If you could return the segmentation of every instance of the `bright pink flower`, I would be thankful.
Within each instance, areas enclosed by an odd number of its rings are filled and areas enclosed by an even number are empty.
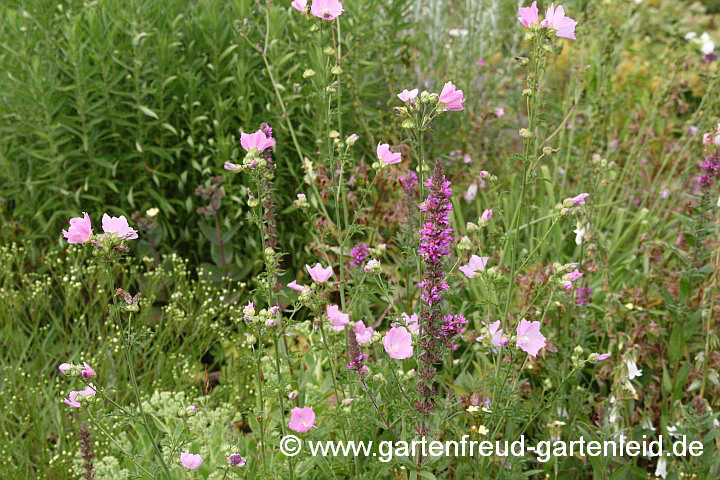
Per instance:
[[[180,463],[185,467],[191,470],[194,470],[198,468],[202,465],[204,461],[199,454],[190,454],[189,451],[186,451],[180,454]]]
[[[405,327],[410,331],[410,333],[414,335],[418,333],[420,328],[418,318],[416,314],[413,314],[410,316],[403,312],[401,315],[405,323]],[[391,324],[392,327],[399,327],[404,326],[397,322]]]
[[[488,261],[489,257],[480,257],[473,254],[468,264],[458,268],[467,278],[474,278],[475,272],[480,271],[484,271]]]
[[[344,9],[341,3],[337,0],[313,0],[311,6],[311,14],[316,17],[327,20],[332,20],[344,12]]]
[[[475,65],[482,67],[485,65],[485,61],[482,59],[475,61]]]
[[[389,144],[381,144],[379,143],[377,147],[376,151],[378,158],[384,161],[386,165],[396,164],[401,162],[402,154],[398,152],[399,153],[392,153],[389,148]]]
[[[251,134],[241,133],[241,145],[248,153],[251,149],[255,149],[261,152],[268,148],[273,148],[276,146],[276,142],[274,138],[268,138],[262,130],[259,130]]]
[[[463,90],[456,90],[456,86],[451,82],[447,82],[444,86],[438,99],[440,103],[444,104],[446,110],[455,111],[460,111],[464,110],[463,102],[464,104]]]
[[[362,321],[356,321],[354,328],[356,339],[359,344],[366,344],[371,342],[374,331],[371,327],[365,327],[364,322]]]
[[[311,277],[315,282],[322,283],[328,280],[333,275],[333,271],[331,266],[324,268],[318,263],[312,268],[308,265],[305,265],[306,268]]]
[[[384,339],[384,349],[392,359],[404,359],[412,357],[413,353],[412,340],[412,336],[405,327],[394,327],[387,332]]]
[[[290,283],[286,285],[291,289],[295,291],[301,292],[305,290],[311,288],[309,287],[297,284],[295,280]]]
[[[104,233],[115,233],[120,239],[138,239],[137,231],[130,227],[127,220],[124,216],[116,217],[111,217],[105,213],[102,218],[102,225]]]
[[[576,269],[571,272],[565,275],[565,278],[571,282],[576,280],[582,277],[585,274],[583,274]]]
[[[518,19],[525,27],[530,28],[533,24],[537,22],[538,18],[538,10],[537,5],[535,0],[530,7],[520,8],[519,11],[520,15]]]
[[[575,28],[578,23],[571,18],[565,16],[563,7],[561,5],[554,9],[554,4],[552,4],[547,10],[545,18],[540,25],[543,27],[550,27],[556,30],[556,36],[559,37],[571,39],[576,39],[575,34]]]
[[[77,400],[77,396],[80,395],[84,397],[93,396],[96,394],[93,384],[88,384],[90,385],[81,391],[71,391],[69,394],[67,399],[64,399],[64,403],[68,405],[76,408],[80,408],[81,404]]]
[[[304,433],[310,430],[315,426],[316,416],[311,407],[299,408],[301,407],[296,407],[291,410],[291,419],[288,424],[288,427],[295,432]]]
[[[329,319],[333,326],[331,328],[335,331],[340,331],[344,330],[344,327],[349,324],[349,314],[342,313],[337,305],[328,305],[326,311]]]
[[[75,244],[88,242],[92,233],[91,222],[89,215],[85,212],[83,212],[83,217],[69,219],[70,227],[68,231],[62,230],[63,236],[67,239],[69,244]]]
[[[535,357],[540,349],[546,346],[545,338],[540,331],[540,322],[538,321],[532,322],[522,319],[516,329],[516,333],[517,337],[516,341],[517,347],[530,355],[530,356]]]
[[[570,199],[573,205],[585,205],[585,199],[590,195],[587,193],[582,193]]]
[[[91,378],[95,376],[96,376],[96,372],[93,370],[91,366],[84,362],[84,366],[81,370],[81,373],[84,378]]]
[[[304,13],[307,7],[307,0],[294,0],[291,4],[291,6],[297,10],[302,13]]]
[[[414,89],[410,91],[406,89],[404,89],[401,93],[396,96],[401,100],[405,102],[410,102],[414,100],[417,96],[418,93],[418,89]]]
[[[500,327],[501,323],[498,319],[498,321],[492,323],[488,326],[488,330],[491,335],[491,342],[494,347],[502,347],[507,345],[509,340],[507,336],[503,335],[503,331]]]

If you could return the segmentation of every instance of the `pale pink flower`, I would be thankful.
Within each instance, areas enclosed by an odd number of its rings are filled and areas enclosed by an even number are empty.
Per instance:
[[[475,61],[475,65],[482,67],[485,65],[485,61],[482,59]]]
[[[190,413],[194,414],[198,411],[197,410],[196,406],[192,405],[191,405],[186,408],[187,412]]]
[[[611,357],[611,354],[609,353],[605,353],[607,354],[597,354],[596,356],[596,360],[599,361],[604,361]]]
[[[467,278],[474,278],[474,274],[478,271],[484,271],[488,261],[489,257],[480,257],[476,255],[472,255],[467,265],[464,265],[458,268]]]
[[[710,133],[704,133],[703,136],[702,141],[703,139],[703,144],[707,145],[711,145],[714,143],[714,139],[712,134]],[[71,221],[71,226],[72,224],[72,219]]]
[[[503,335],[503,331],[500,327],[501,323],[499,320],[488,325],[488,330],[491,336],[491,342],[494,347],[502,347],[507,345],[509,341],[507,336]]]
[[[301,407],[296,407],[291,410],[291,419],[288,423],[288,427],[295,432],[304,433],[310,430],[315,426],[316,416],[311,407],[299,408]]]
[[[114,233],[119,237],[123,239],[138,239],[137,231],[130,227],[127,220],[124,216],[116,217],[111,217],[106,214],[104,214],[102,218],[102,225],[104,233]]]
[[[194,470],[200,467],[203,463],[202,457],[198,454],[190,454],[187,450],[180,454],[180,463],[185,467],[191,470]]]
[[[412,336],[405,327],[394,327],[387,332],[384,339],[384,349],[392,359],[404,359],[412,357],[413,353],[412,340]]]
[[[252,148],[261,152],[268,148],[275,148],[276,142],[274,138],[268,138],[262,130],[259,130],[251,134],[241,133],[241,145],[248,153]]]
[[[84,378],[91,378],[95,376],[96,376],[96,372],[94,371],[90,365],[84,362],[84,365],[82,369],[81,368],[81,373]]]
[[[63,374],[68,375],[68,373],[73,367],[73,365],[68,363],[62,363],[58,368]]]
[[[505,114],[504,108],[502,107],[496,107],[494,111],[495,115],[499,118],[499,117],[503,117]]]
[[[295,291],[301,292],[305,290],[310,288],[310,287],[297,284],[295,280],[286,285],[290,288]]]
[[[445,110],[454,111],[460,111],[464,110],[463,102],[464,104],[463,90],[456,90],[456,86],[451,82],[447,82],[444,86],[437,100],[445,106]]]
[[[396,164],[401,162],[402,154],[398,152],[399,153],[394,153],[390,152],[389,144],[383,144],[379,143],[377,147],[376,151],[378,158],[384,161],[386,165]]]
[[[480,178],[488,178],[490,175],[491,174],[487,171],[484,170],[479,173]]]
[[[405,88],[401,93],[397,95],[398,98],[403,101],[412,103],[414,101],[418,94],[418,89],[414,89],[409,91]]]
[[[349,324],[349,314],[342,313],[337,305],[328,305],[326,311],[328,317],[332,325],[332,329],[335,331],[340,331],[344,330],[344,327]]]
[[[303,14],[306,10],[307,6],[307,0],[294,0],[291,4],[291,6]]]
[[[297,391],[293,391],[289,393],[288,396],[289,399],[292,400],[296,399],[298,395],[298,393]]]
[[[549,27],[556,30],[556,36],[559,37],[571,39],[576,39],[575,34],[575,28],[578,23],[571,18],[565,16],[563,7],[559,5],[556,9],[552,3],[551,5],[547,10],[545,18],[540,25],[543,27]]]
[[[525,27],[529,28],[538,21],[538,12],[537,3],[535,0],[530,7],[520,8],[519,11],[520,15],[518,19]]]
[[[63,236],[67,239],[69,244],[75,244],[88,242],[92,233],[91,220],[87,212],[83,212],[83,217],[70,218],[69,222],[71,227],[67,231],[63,230]]]
[[[224,165],[224,169],[230,171],[235,171],[238,169],[238,165],[234,164],[230,162],[225,162]]]
[[[472,162],[472,157],[469,153],[465,153],[463,157],[463,162],[466,164],[471,164]]]
[[[64,403],[68,405],[76,408],[80,408],[81,404],[77,400],[78,395],[85,397],[93,396],[97,393],[92,383],[82,391],[71,391],[69,394],[67,399],[64,399]]]
[[[366,344],[371,342],[374,331],[371,327],[365,327],[364,322],[362,321],[356,321],[354,328],[356,339],[359,344]]]
[[[468,186],[468,189],[463,195],[464,200],[469,203],[474,201],[476,197],[478,190],[478,185],[475,183],[473,183]]]
[[[305,265],[306,268],[311,277],[315,282],[322,283],[328,280],[333,275],[333,271],[331,266],[324,268],[318,263],[312,268],[308,265]]]
[[[481,219],[485,222],[487,222],[492,218],[493,212],[491,209],[488,209],[484,211],[481,217]]]
[[[530,356],[535,357],[540,349],[546,346],[545,338],[540,331],[540,322],[538,321],[532,322],[522,319],[516,329],[517,340],[516,341],[517,347],[530,355]]]
[[[405,327],[410,331],[410,333],[414,335],[419,333],[420,326],[418,318],[416,314],[412,314],[411,316],[403,312],[401,315],[405,323]],[[391,327],[401,327],[404,326],[397,322],[391,323]]]
[[[582,193],[570,199],[573,205],[585,205],[585,199],[590,195],[587,193]]]
[[[316,17],[327,20],[332,20],[344,12],[344,9],[341,3],[337,0],[313,0],[311,6],[311,14]]]
[[[566,279],[570,281],[574,281],[580,278],[584,275],[583,273],[579,272],[580,271],[576,269],[571,272],[565,275]]]

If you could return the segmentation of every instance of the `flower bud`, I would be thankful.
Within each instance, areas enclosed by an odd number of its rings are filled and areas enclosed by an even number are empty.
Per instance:
[[[197,410],[195,406],[193,405],[191,405],[187,407],[187,415],[189,416],[193,416],[196,414]]]
[[[331,73],[335,75],[339,75],[343,73],[342,67],[336,66],[330,69]]]
[[[470,251],[472,247],[472,244],[469,238],[470,237],[464,236],[460,241],[457,246],[456,248],[459,254],[462,255]]]
[[[337,91],[337,89],[335,87],[329,86],[326,88],[326,92],[329,93],[336,93]]]
[[[520,128],[519,135],[523,138],[530,138],[534,135],[533,134],[530,130],[523,128],[521,130]]]
[[[531,96],[532,94],[532,90],[528,88],[527,88],[523,90],[522,94],[525,96]]]
[[[401,125],[403,129],[411,129],[415,127],[415,122],[409,119],[404,121],[403,121]]]
[[[250,206],[252,208],[256,207],[259,205],[260,201],[259,199],[253,197],[253,198],[248,199],[248,206]]]
[[[582,355],[584,351],[582,347],[579,345],[574,348],[574,350],[575,354],[580,355]]]
[[[320,29],[319,25],[314,23],[314,24],[311,25],[310,30],[312,32],[316,32],[320,30]]]
[[[310,69],[306,69],[303,73],[303,78],[308,78],[313,76],[317,74],[316,73],[314,70]]]
[[[360,137],[356,134],[353,134],[348,137],[347,138],[345,143],[349,146],[353,146],[359,138]]]
[[[332,55],[335,54],[335,51],[330,45],[323,50],[324,53],[328,55]]]
[[[544,146],[542,150],[544,155],[548,155],[548,156],[552,154],[553,153],[553,149],[550,147],[546,146],[545,148]]]
[[[423,90],[420,95],[420,102],[426,104],[430,102],[431,100],[430,93],[425,90]]]
[[[466,231],[469,233],[474,233],[478,231],[479,230],[479,226],[471,222],[467,222],[466,225]]]
[[[338,131],[332,130],[329,132],[329,136],[332,140],[333,139],[339,138],[340,134]]]

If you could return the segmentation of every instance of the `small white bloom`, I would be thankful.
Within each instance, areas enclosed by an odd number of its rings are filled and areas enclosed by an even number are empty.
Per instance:
[[[478,188],[478,184],[474,183],[469,186],[467,191],[463,194],[464,199],[468,202],[471,202],[475,200],[477,194]]]
[[[663,479],[667,478],[667,459],[663,457],[660,457],[658,461],[657,466],[655,472],[655,476],[658,477],[662,477]]]
[[[699,39],[701,43],[701,50],[703,54],[707,55],[713,52],[715,47],[714,41],[712,40],[707,32],[704,32]]]
[[[452,36],[457,37],[464,37],[468,35],[468,30],[466,29],[450,29],[448,33]]]
[[[151,208],[146,211],[146,215],[151,218],[156,216],[159,212],[159,209],[157,208]]]
[[[636,362],[633,360],[627,360],[626,363],[628,371],[628,376],[630,380],[634,379],[634,378],[642,376],[642,370],[638,368]]]
[[[696,32],[692,31],[685,34],[684,38],[687,40],[691,40],[695,38],[696,38],[697,35]]]
[[[576,238],[575,241],[576,245],[581,245],[584,238],[587,233],[587,228],[582,222],[578,221],[576,224],[576,229],[572,231],[576,234]]]

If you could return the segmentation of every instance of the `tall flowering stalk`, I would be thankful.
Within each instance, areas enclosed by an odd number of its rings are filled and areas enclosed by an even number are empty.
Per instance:
[[[433,398],[436,394],[434,383],[436,372],[434,365],[440,360],[443,352],[443,317],[440,305],[444,297],[442,292],[450,288],[445,281],[444,260],[450,253],[449,247],[452,242],[452,229],[449,222],[449,215],[452,209],[450,181],[446,181],[443,166],[440,160],[436,160],[432,176],[424,183],[429,190],[429,195],[420,208],[425,214],[424,227],[421,231],[421,243],[418,251],[423,257],[425,269],[423,280],[418,286],[421,290],[421,299],[427,306],[420,314],[420,352],[418,356],[418,381],[415,389],[423,398],[416,401],[415,407],[422,415],[428,415],[435,407]],[[420,436],[428,433],[427,425],[423,420],[417,429]]]

